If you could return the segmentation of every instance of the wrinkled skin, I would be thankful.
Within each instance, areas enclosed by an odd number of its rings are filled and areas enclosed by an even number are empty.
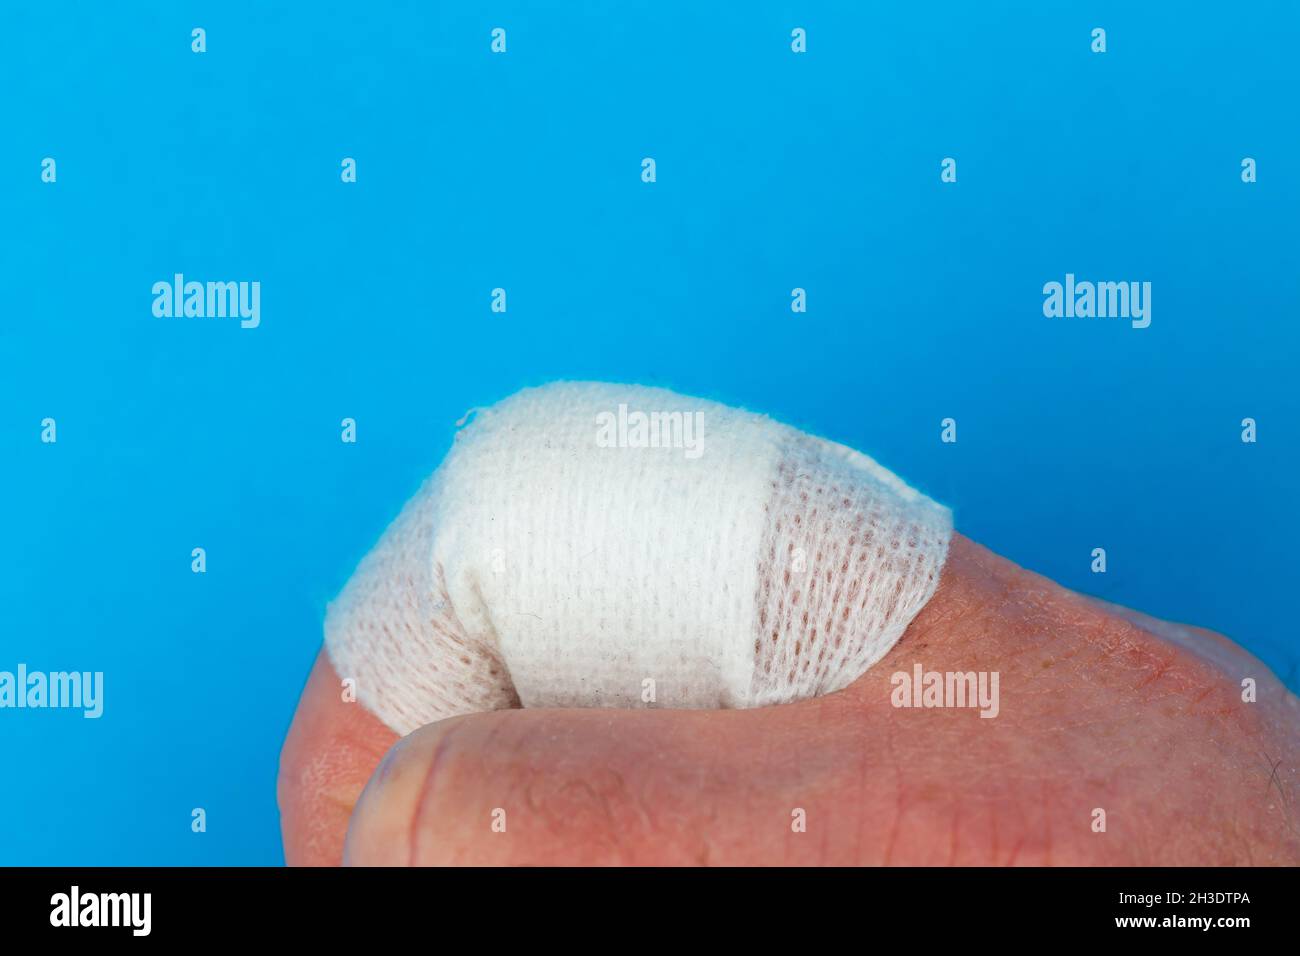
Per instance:
[[[842,692],[790,705],[745,711],[595,710],[509,710],[453,718],[423,728],[400,740],[359,704],[342,702],[339,681],[323,653],[314,667],[282,754],[279,794],[286,859],[291,864],[717,864],[1200,865],[1300,863],[1300,807],[1296,803],[1300,746],[1300,703],[1255,659],[1222,636],[1145,617],[1072,593],[955,535],[939,590],[886,658]],[[918,663],[928,671],[999,671],[1001,709],[994,719],[981,719],[976,710],[892,707],[890,675]],[[1255,679],[1257,702],[1242,702],[1242,679]],[[805,811],[806,832],[792,831],[795,808]],[[496,809],[505,810],[506,832],[492,831]],[[1105,832],[1094,832],[1094,809],[1105,810]]]

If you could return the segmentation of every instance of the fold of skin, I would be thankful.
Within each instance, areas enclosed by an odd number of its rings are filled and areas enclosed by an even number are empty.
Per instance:
[[[939,589],[889,654],[846,690],[780,707],[742,711],[596,710],[506,710],[442,720],[401,739],[360,706],[341,700],[340,683],[323,653],[312,672],[282,754],[279,793],[286,861],[293,865],[405,864],[1193,865],[1300,863],[1300,808],[1296,805],[1300,704],[1260,662],[1222,636],[1157,620],[1067,591],[955,534]],[[999,672],[999,714],[986,720],[973,708],[898,708],[891,703],[894,672],[911,674],[916,663],[929,672]],[[1244,678],[1255,680],[1255,703],[1242,701]]]

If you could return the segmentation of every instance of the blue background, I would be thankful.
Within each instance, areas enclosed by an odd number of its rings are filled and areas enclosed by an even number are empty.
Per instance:
[[[280,863],[274,784],[279,748],[320,639],[323,605],[449,446],[457,417],[525,386],[564,377],[647,382],[744,405],[862,449],[954,508],[959,531],[1069,587],[1230,634],[1298,687],[1293,578],[1297,449],[1298,26],[1296,5],[971,4],[745,3],[554,3],[186,4],[8,4],[0,18],[0,245],[5,314],[0,326],[0,669],[104,670],[106,714],[94,722],[73,711],[0,711],[0,864]],[[1083,279],[1152,281],[1153,324],[1043,318],[1041,285],[1070,271]],[[153,317],[151,285],[179,271],[191,279],[261,281],[262,324]],[[1107,548],[1109,573],[1090,574],[1090,551]],[[958,159],[958,183],[940,183],[940,159]],[[488,52],[494,26],[508,29],[508,53]],[[1259,183],[1240,182],[1242,157],[1258,159]],[[58,444],[39,442],[43,417],[58,419]],[[1092,27],[1108,29],[1108,53],[1090,53]],[[955,417],[960,441],[942,445],[939,422]],[[808,54],[790,52],[794,26],[808,29]],[[357,158],[358,183],[340,182],[342,157]],[[339,441],[344,416],[358,420],[358,444]],[[1239,440],[1245,416],[1260,422],[1257,445]],[[190,832],[191,808],[207,809],[208,833]],[[44,156],[58,160],[58,183],[39,181]],[[808,289],[808,313],[790,311],[794,286]],[[508,313],[489,311],[495,286],[508,290]],[[193,26],[207,29],[207,53],[190,52]],[[658,182],[640,182],[644,156],[657,159]],[[189,570],[196,546],[208,552],[206,575]]]

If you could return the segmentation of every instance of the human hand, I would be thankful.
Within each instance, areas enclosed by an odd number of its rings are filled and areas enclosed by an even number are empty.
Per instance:
[[[322,652],[303,695],[282,755],[279,792],[286,860],[293,865],[374,864],[901,865],[1192,865],[1300,863],[1295,798],[1300,744],[1300,704],[1260,662],[1222,636],[1153,619],[1072,593],[955,534],[937,591],[889,654],[843,691],[782,706],[743,710],[502,710],[441,720],[400,739],[358,703],[343,703],[339,678]],[[998,715],[982,719],[977,708],[894,707],[895,672],[911,675],[917,663],[927,672],[998,672]],[[1255,680],[1255,702],[1243,701],[1243,679]]]

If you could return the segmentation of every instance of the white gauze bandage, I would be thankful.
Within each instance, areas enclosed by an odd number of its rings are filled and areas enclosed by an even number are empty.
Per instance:
[[[748,412],[650,387],[565,382],[523,391],[480,413],[458,434],[451,452],[360,565],[326,615],[325,643],[338,676],[355,679],[358,699],[398,733],[457,714],[509,707],[613,707],[744,708],[791,701],[844,688],[887,652],[936,589],[952,530],[950,513],[862,454]]]

